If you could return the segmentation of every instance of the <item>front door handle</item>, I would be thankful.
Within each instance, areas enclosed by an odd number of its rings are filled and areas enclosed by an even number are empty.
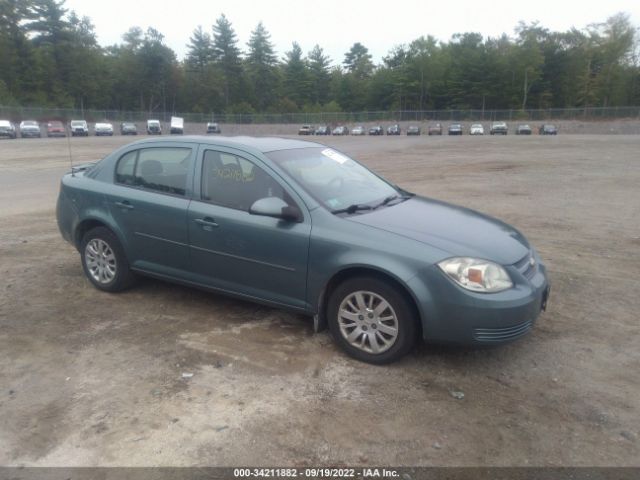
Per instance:
[[[124,201],[116,202],[115,203],[116,206],[123,209],[127,209],[130,210],[134,208],[134,207],[129,201],[125,200]]]
[[[195,219],[195,222],[200,225],[204,228],[208,230],[209,230],[214,227],[218,227],[219,226],[213,219],[209,217]]]

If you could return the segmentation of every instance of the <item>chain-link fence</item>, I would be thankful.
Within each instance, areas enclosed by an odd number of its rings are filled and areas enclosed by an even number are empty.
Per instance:
[[[228,124],[319,124],[358,123],[390,121],[407,121],[411,122],[442,121],[505,120],[539,121],[546,120],[600,120],[609,119],[640,118],[640,107],[592,107],[559,109],[501,110],[482,110],[464,109],[452,110],[336,112],[290,113],[265,113],[229,114],[212,112],[208,113],[185,113],[108,110],[99,110],[5,106],[0,106],[0,119],[7,119],[16,122],[27,119],[40,121],[51,120],[68,121],[72,119],[84,119],[90,122],[109,120],[113,122],[130,121],[145,121],[150,118],[168,122],[171,116],[183,117],[187,123],[196,123],[216,122]]]

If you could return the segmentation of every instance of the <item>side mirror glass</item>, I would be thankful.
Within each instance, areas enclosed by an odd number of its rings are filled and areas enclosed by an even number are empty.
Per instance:
[[[277,197],[267,197],[258,200],[253,203],[249,209],[249,214],[279,218],[286,220],[299,222],[303,219],[301,213],[297,207],[289,205],[283,200]]]

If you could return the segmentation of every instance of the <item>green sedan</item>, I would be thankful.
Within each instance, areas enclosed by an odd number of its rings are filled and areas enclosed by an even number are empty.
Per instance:
[[[57,204],[57,219],[62,236],[78,250],[85,274],[95,288],[115,293],[131,286],[139,274],[215,291],[313,316],[316,332],[328,326],[337,343],[354,358],[377,364],[394,361],[407,353],[418,340],[492,346],[519,338],[530,331],[547,301],[549,289],[544,263],[522,234],[511,226],[477,212],[413,194],[385,180],[345,154],[317,143],[277,138],[184,137],[179,139],[147,139],[119,148],[99,162],[75,168],[63,177]]]

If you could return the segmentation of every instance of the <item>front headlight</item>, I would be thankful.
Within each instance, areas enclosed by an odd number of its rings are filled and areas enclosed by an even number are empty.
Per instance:
[[[457,257],[445,260],[438,263],[440,269],[462,287],[476,292],[493,293],[502,291],[511,288],[513,284],[506,270],[498,264],[485,260],[463,257]]]

